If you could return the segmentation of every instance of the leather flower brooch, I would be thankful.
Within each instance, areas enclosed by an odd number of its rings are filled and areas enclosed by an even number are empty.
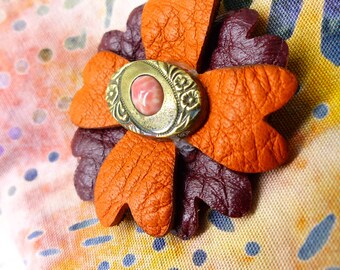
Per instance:
[[[147,233],[153,236],[163,236],[173,227],[180,237],[187,238],[193,235],[197,228],[199,201],[203,201],[221,214],[237,217],[244,215],[251,206],[251,186],[246,173],[264,172],[285,163],[288,155],[286,140],[265,121],[266,117],[286,104],[297,90],[297,82],[293,74],[281,67],[287,64],[288,47],[280,38],[268,35],[252,38],[251,34],[258,17],[257,12],[247,9],[228,13],[220,25],[213,24],[219,3],[213,0],[178,0],[165,1],[149,0],[145,5],[134,10],[130,16],[126,32],[112,31],[105,34],[99,48],[100,52],[91,59],[83,72],[84,86],[75,95],[70,110],[72,122],[79,127],[72,142],[73,154],[81,158],[75,176],[75,187],[83,200],[93,199],[99,220],[105,226],[111,226],[119,223],[129,207],[137,224]],[[211,57],[208,50],[210,40],[216,30],[220,33]]]

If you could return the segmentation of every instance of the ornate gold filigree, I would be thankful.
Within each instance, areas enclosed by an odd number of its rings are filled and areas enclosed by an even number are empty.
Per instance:
[[[127,129],[139,134],[160,138],[168,138],[185,137],[196,129],[203,121],[205,117],[206,106],[203,89],[199,85],[187,72],[175,65],[163,62],[151,60],[143,60],[127,64],[113,75],[107,89],[106,97],[110,111],[115,119],[123,126]],[[161,108],[156,114],[149,116],[144,115],[139,112],[132,103],[131,94],[131,88],[132,84],[137,77],[147,75],[154,77],[159,82],[162,87],[164,95],[164,100]]]

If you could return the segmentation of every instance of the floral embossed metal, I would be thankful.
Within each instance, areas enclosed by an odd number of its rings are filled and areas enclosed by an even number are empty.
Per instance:
[[[180,138],[185,137],[197,129],[204,119],[207,109],[207,99],[204,95],[203,89],[199,85],[187,72],[175,65],[159,61],[146,60],[133,62],[126,65],[120,69],[112,76],[106,92],[106,98],[110,111],[115,119],[125,128],[138,134],[159,138]]]

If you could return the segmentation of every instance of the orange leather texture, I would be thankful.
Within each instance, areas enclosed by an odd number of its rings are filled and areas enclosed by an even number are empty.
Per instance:
[[[143,43],[145,48],[147,59],[156,59],[160,61],[171,62],[181,62],[185,63],[194,69],[197,69],[197,65],[207,34],[208,30],[211,25],[215,12],[219,5],[220,1],[212,0],[199,1],[195,0],[185,0],[179,1],[171,0],[167,1],[149,0],[145,5],[142,16],[142,25],[141,30]]]
[[[210,71],[197,76],[208,92],[210,112],[206,123],[199,131],[188,138],[189,142],[216,161],[233,170],[252,173],[270,170],[285,162],[288,156],[288,151],[285,139],[274,129],[264,121],[265,116],[281,108],[295,94],[298,84],[294,75],[285,69],[274,66],[258,65],[246,67],[222,69]]]
[[[165,234],[169,231],[171,224],[173,208],[173,175],[175,160],[175,145],[171,142],[159,142],[141,136],[128,131],[121,141],[115,146],[105,161],[99,172],[95,186],[94,201],[97,215],[101,223],[105,226],[109,226],[118,224],[122,218],[125,210],[129,207],[134,218],[138,225],[147,233],[153,236],[161,236]]]
[[[78,91],[74,97],[70,107],[70,116],[73,123],[79,127],[86,128],[101,128],[113,126],[117,126],[118,122],[113,117],[109,110],[105,97],[106,89],[112,75],[121,67],[129,62],[127,60],[111,52],[100,52],[91,59],[86,66],[83,73],[84,83],[83,88]]]

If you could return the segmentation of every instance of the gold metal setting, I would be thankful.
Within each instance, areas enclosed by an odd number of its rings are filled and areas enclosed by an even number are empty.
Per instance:
[[[182,138],[187,136],[198,128],[204,120],[207,104],[205,94],[202,88],[187,72],[177,66],[163,62],[151,60],[143,60],[129,63],[116,72],[112,77],[106,91],[106,98],[110,111],[115,119],[124,127],[129,130],[139,134],[159,138]],[[148,75],[153,77],[159,82],[163,89],[164,97],[163,103],[161,109],[155,114],[148,116],[140,113],[133,104],[131,96],[131,85],[139,76]]]

